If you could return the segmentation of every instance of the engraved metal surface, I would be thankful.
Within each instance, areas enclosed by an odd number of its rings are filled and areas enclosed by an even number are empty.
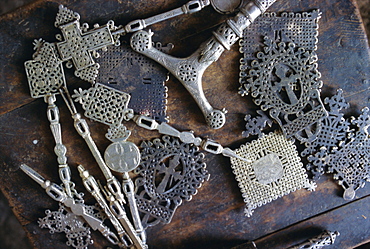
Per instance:
[[[162,66],[140,54],[134,51],[127,45],[123,43],[119,46],[109,46],[106,51],[99,52],[101,56],[95,60],[100,66],[99,72],[96,81],[100,83],[130,94],[131,96],[130,107],[137,113],[154,117],[157,121],[162,122],[167,121],[166,108],[167,88],[164,83],[168,80],[168,72]],[[157,42],[154,46],[167,54],[173,48],[172,43],[164,46]]]
[[[132,109],[128,109],[128,104],[130,100],[130,95],[110,87],[104,85],[97,83],[92,87],[87,90],[78,89],[72,97],[75,98],[75,101],[80,103],[85,111],[84,115],[89,118],[96,121],[109,125],[119,125],[123,119],[128,120],[132,118],[133,113]]]
[[[35,40],[34,44],[34,48],[36,51],[33,56],[33,60],[25,61],[25,67],[27,78],[29,85],[31,97],[36,98],[43,97],[49,94],[58,94],[60,88],[66,86],[66,82],[63,69],[62,62],[59,57],[56,50],[55,44],[46,42],[40,39],[41,40]]]
[[[138,148],[134,143],[126,141],[121,141],[119,142],[115,142],[109,145],[105,151],[104,158],[107,165],[111,170],[122,173],[131,171],[135,169],[139,165],[140,161],[140,152]]]
[[[319,121],[328,115],[320,99],[320,89],[323,83],[319,79],[321,76],[317,69],[317,55],[313,52],[307,51],[303,48],[298,48],[292,43],[277,43],[265,37],[265,46],[263,52],[258,52],[257,56],[258,60],[254,60],[251,64],[251,68],[248,72],[247,78],[240,88],[239,93],[243,96],[251,93],[255,103],[260,106],[263,111],[269,110],[270,116],[277,121],[287,138],[295,137],[302,142],[313,141],[320,129]]]
[[[224,23],[219,26],[217,30],[213,32],[213,36],[207,41],[202,44],[193,54],[186,58],[177,58],[164,53],[153,47],[151,38],[154,33],[143,31],[138,31],[131,37],[130,42],[131,47],[136,51],[156,61],[170,71],[184,86],[194,98],[202,112],[209,126],[214,129],[220,129],[224,124],[226,119],[224,110],[217,110],[212,107],[206,98],[203,91],[201,80],[204,72],[210,64],[217,60],[225,49],[229,49],[242,35],[242,31],[254,20],[250,16],[262,14],[262,9],[273,3],[274,1],[256,1],[242,8],[238,14],[234,17],[229,19]],[[253,10],[258,9],[258,11]]]
[[[193,195],[197,193],[197,189],[201,187],[202,183],[210,177],[204,162],[204,154],[199,152],[197,147],[193,145],[180,142],[178,138],[163,135],[162,139],[155,139],[152,141],[146,141],[141,144],[141,154],[142,160],[135,172],[139,175],[135,182],[136,189],[135,189],[138,208],[142,216],[142,222],[144,228],[158,224],[160,222],[169,223],[177,207],[181,204],[183,200],[190,201]]]
[[[241,0],[231,0],[227,1],[223,0],[210,0],[212,7],[218,12],[222,14],[229,14],[237,11],[243,1]]]
[[[308,179],[295,146],[292,141],[287,140],[281,133],[271,133],[268,135],[264,135],[260,138],[244,145],[235,151],[237,155],[252,160],[249,163],[236,158],[231,158],[231,165],[246,204],[245,215],[249,217],[253,214],[254,209],[270,202],[289,193],[301,188],[306,188],[310,190],[314,190],[315,184],[310,182]]]

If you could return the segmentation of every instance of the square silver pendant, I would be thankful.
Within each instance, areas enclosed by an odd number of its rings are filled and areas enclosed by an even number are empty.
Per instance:
[[[254,209],[258,207],[266,204],[278,198],[302,188],[306,188],[310,190],[314,190],[315,184],[310,182],[297,151],[295,146],[292,141],[288,140],[280,133],[271,133],[268,135],[264,135],[260,138],[244,145],[235,151],[237,155],[252,161],[249,163],[236,158],[231,158],[231,166],[232,168],[246,204],[245,215],[249,217],[253,214]]]

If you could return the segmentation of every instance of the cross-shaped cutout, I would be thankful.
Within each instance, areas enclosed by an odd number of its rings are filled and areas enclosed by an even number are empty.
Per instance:
[[[91,52],[105,47],[108,45],[114,44],[114,40],[108,26],[107,25],[100,27],[94,29],[85,33],[82,33],[79,21],[77,20],[60,26],[65,41],[57,43],[57,47],[61,57],[63,61],[69,60],[71,59],[77,70],[81,70],[95,64],[94,60],[92,59]]]

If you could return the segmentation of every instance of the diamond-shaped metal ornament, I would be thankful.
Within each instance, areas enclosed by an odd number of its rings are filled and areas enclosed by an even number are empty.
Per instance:
[[[63,69],[62,62],[60,59],[56,49],[55,44],[46,42],[41,39],[39,40],[35,40],[34,45],[36,51],[33,56],[33,60],[25,61],[25,67],[26,73],[30,89],[31,97],[36,98],[43,97],[49,94],[59,94],[59,89],[66,86],[66,82]]]
[[[71,97],[75,98],[75,101],[80,103],[85,111],[84,115],[89,118],[96,121],[109,125],[118,125],[124,120],[122,119],[129,120],[132,118],[133,113],[132,109],[128,109],[128,104],[130,100],[130,95],[110,87],[97,83],[92,87],[86,90],[79,89],[79,91],[75,90],[75,94]]]
[[[177,138],[169,136],[163,136],[162,139],[156,139],[141,143],[141,163],[134,171],[139,175],[135,182],[135,190],[138,209],[141,214],[144,228],[158,224],[159,222],[166,223],[170,222],[177,208],[181,204],[183,200],[190,201],[193,195],[197,194],[197,189],[201,187],[202,183],[210,177],[204,162],[204,154],[199,152],[197,146],[183,143]]]
[[[254,209],[270,202],[289,193],[301,188],[306,188],[310,190],[314,190],[316,185],[308,180],[307,175],[299,156],[295,146],[292,141],[288,140],[280,133],[271,133],[268,135],[264,135],[260,138],[244,145],[235,151],[238,156],[251,160],[249,163],[236,158],[231,158],[231,166],[232,168],[246,204],[245,215],[249,217],[253,214]]]
[[[96,81],[102,84],[107,85],[118,90],[129,93],[131,97],[130,107],[137,113],[150,116],[159,122],[165,122],[169,120],[166,114],[166,108],[167,88],[164,83],[168,80],[168,71],[157,63],[134,51],[127,44],[122,44],[119,46],[109,46],[106,51],[100,52],[100,57],[95,60],[100,66],[99,72]],[[174,45],[170,44],[163,46],[159,43],[152,45],[161,51],[168,53]]]

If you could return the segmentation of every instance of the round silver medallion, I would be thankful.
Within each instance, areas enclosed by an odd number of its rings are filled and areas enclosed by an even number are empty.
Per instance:
[[[122,173],[130,171],[134,169],[139,165],[140,161],[140,152],[138,148],[134,143],[126,141],[121,141],[119,142],[115,142],[108,146],[105,152],[104,157],[106,163],[109,168],[114,171]]]

